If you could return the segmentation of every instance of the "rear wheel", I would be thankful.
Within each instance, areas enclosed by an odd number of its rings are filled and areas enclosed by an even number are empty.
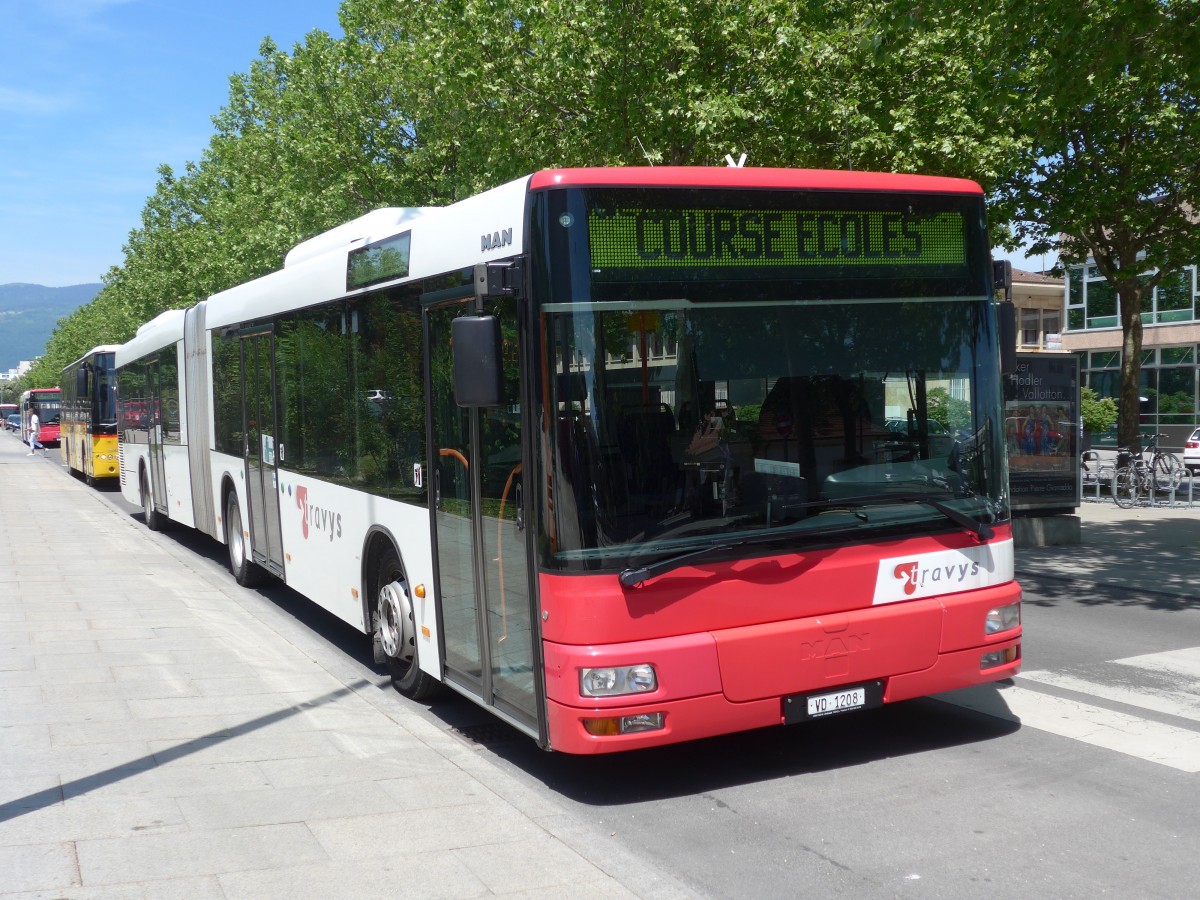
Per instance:
[[[141,470],[139,482],[140,498],[143,511],[143,517],[147,528],[152,531],[159,531],[162,527],[162,518],[155,508],[147,477],[145,470]]]
[[[236,493],[231,490],[226,503],[225,530],[231,572],[238,584],[248,587],[255,586],[263,581],[265,572],[250,559],[247,545],[242,527],[242,521]]]
[[[375,639],[388,665],[394,684],[398,691],[414,700],[426,700],[437,692],[440,683],[419,667],[415,617],[411,594],[397,552],[389,545],[380,555],[375,578]]]

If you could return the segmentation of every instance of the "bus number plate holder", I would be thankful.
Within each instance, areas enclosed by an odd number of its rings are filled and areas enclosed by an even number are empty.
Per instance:
[[[836,689],[788,696],[783,699],[783,716],[785,725],[883,706],[883,681],[873,681],[860,684],[840,687]]]

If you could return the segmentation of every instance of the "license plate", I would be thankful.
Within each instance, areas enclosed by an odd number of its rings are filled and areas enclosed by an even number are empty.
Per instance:
[[[866,700],[866,691],[862,686],[835,692],[807,697],[807,716],[814,718],[859,709],[865,706]]]
[[[786,725],[850,712],[883,706],[883,681],[872,681],[820,693],[791,695],[783,699],[783,715]]]

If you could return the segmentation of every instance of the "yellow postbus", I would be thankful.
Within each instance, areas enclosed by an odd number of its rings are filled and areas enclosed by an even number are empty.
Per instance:
[[[94,348],[82,357],[65,367],[61,375],[62,405],[60,443],[63,460],[73,474],[78,473],[92,486],[99,479],[117,478],[119,474],[116,404],[116,381],[112,373],[115,345],[103,345]]]

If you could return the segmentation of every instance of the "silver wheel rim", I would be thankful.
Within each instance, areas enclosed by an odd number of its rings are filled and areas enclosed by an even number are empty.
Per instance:
[[[240,516],[235,514],[238,512],[236,505],[231,504],[227,516],[229,527],[229,541],[231,558],[236,569],[241,569],[244,559],[244,546],[240,523]]]
[[[411,659],[411,654],[408,650],[411,637],[412,608],[407,592],[401,582],[392,582],[381,587],[379,594],[378,628],[380,644],[387,657],[398,659]]]

